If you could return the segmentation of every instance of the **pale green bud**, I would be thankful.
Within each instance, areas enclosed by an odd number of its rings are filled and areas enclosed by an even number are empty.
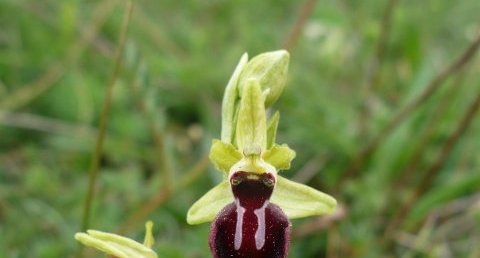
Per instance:
[[[268,52],[258,55],[251,59],[245,66],[240,76],[239,85],[239,95],[242,97],[243,90],[248,81],[253,79],[259,82],[263,93],[265,97],[265,108],[267,108],[273,104],[279,97],[283,91],[286,83],[289,60],[289,53],[285,50],[277,50],[279,51]]]

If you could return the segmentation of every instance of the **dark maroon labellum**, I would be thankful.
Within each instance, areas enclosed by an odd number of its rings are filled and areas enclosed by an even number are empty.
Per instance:
[[[209,244],[214,258],[233,258],[237,257],[254,258],[283,258],[287,256],[289,243],[290,223],[287,217],[281,209],[276,205],[269,202],[270,197],[273,191],[275,180],[272,175],[265,173],[259,175],[241,171],[235,173],[230,180],[235,201],[225,207],[217,216],[212,225],[209,237]]]

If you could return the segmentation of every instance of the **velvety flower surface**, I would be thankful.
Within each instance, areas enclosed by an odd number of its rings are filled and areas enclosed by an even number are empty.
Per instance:
[[[279,207],[269,201],[271,195],[273,191],[274,181],[273,176],[265,173],[258,176],[245,172],[236,172],[230,180],[235,201],[226,206],[218,215],[212,224],[209,240],[210,247],[215,258],[222,257],[249,257],[254,258],[267,257],[276,258],[285,257],[288,249],[289,241],[290,223],[287,217]]]

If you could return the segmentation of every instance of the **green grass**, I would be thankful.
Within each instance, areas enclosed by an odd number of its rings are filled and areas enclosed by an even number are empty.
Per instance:
[[[480,91],[480,58],[470,53],[467,62],[440,82],[439,86],[380,139],[370,155],[363,155],[365,149],[399,113],[411,104],[445,68],[452,64],[478,36],[480,2],[475,0],[455,1],[393,1],[391,15],[383,18],[387,4],[380,1],[318,1],[304,18],[301,13],[303,1],[136,1],[123,53],[124,58],[114,90],[92,210],[90,228],[119,233],[142,241],[144,220],[151,219],[155,222],[156,250],[160,257],[209,257],[207,238],[209,225],[190,226],[184,221],[188,207],[222,177],[205,160],[212,138],[220,137],[220,109],[223,90],[241,54],[246,51],[252,56],[262,52],[282,48],[286,42],[293,42],[287,87],[275,108],[281,111],[278,139],[297,151],[297,157],[285,176],[296,179],[335,196],[345,209],[345,215],[324,226],[325,218],[311,218],[295,221],[290,257],[478,257],[480,235],[479,184],[480,122],[478,113],[472,115],[462,129],[462,118]],[[112,73],[125,5],[123,1],[29,1],[0,0],[0,257],[70,257],[77,252],[78,246],[72,235],[80,230],[90,167],[105,92]],[[298,38],[292,38],[292,28],[306,18]],[[416,188],[419,198],[410,196]]]

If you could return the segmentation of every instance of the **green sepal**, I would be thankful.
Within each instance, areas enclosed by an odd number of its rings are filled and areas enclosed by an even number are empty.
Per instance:
[[[290,219],[299,218],[315,215],[320,215],[331,214],[335,209],[337,204],[336,200],[332,197],[315,189],[299,183],[294,182],[280,176],[277,176],[277,182],[271,198],[271,202],[279,206]]]
[[[224,181],[213,188],[204,195],[191,206],[187,214],[187,223],[191,225],[212,221],[223,208],[234,201],[233,195],[230,189],[230,185],[228,181]]]
[[[273,166],[278,170],[286,170],[290,168],[291,161],[295,158],[296,154],[294,150],[290,149],[286,144],[279,145],[275,144],[273,147],[263,153],[262,157],[265,161]]]
[[[210,150],[209,157],[210,160],[214,165],[216,169],[222,172],[228,173],[231,167],[236,163],[243,157],[241,153],[231,144],[225,143],[217,139],[214,139]]]
[[[280,113],[277,111],[276,111],[273,116],[269,119],[267,127],[267,149],[270,149],[273,145],[275,143],[277,130],[279,122],[280,117]]]
[[[262,92],[266,95],[265,102],[265,107],[270,107],[279,97],[283,91],[286,83],[289,60],[289,53],[285,50],[278,50],[275,51],[263,53],[252,58],[243,69],[239,82],[239,88],[241,99],[243,96],[244,86],[248,85],[248,81],[252,79],[256,80],[260,83]]]
[[[233,131],[235,126],[234,122],[234,118],[238,103],[239,95],[238,84],[240,75],[248,61],[248,54],[244,53],[241,58],[234,71],[225,89],[224,95],[222,103],[222,121],[221,140],[226,143],[233,143]]]
[[[261,91],[259,82],[255,80],[249,80],[244,87],[242,96],[240,102],[236,131],[236,135],[238,148],[245,156],[250,155],[259,155],[262,151],[266,149],[266,114],[264,104],[264,97]]]
[[[88,230],[87,233],[75,233],[75,239],[85,245],[99,250],[105,253],[116,257],[123,258],[157,258],[157,254],[152,250],[148,247],[137,242],[131,239],[119,235],[93,230]]]

